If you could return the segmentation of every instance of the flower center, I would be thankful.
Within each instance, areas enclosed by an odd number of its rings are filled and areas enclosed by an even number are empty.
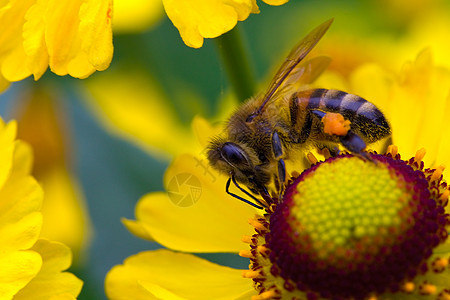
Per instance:
[[[366,299],[375,295],[405,291],[415,278],[428,272],[430,268],[429,261],[434,249],[447,238],[448,215],[444,209],[445,204],[440,199],[441,193],[434,193],[430,188],[432,175],[421,171],[407,162],[382,155],[372,155],[373,162],[363,160],[357,157],[346,155],[336,157],[315,165],[304,172],[288,186],[283,199],[269,215],[259,221],[266,224],[267,231],[260,230],[257,243],[265,247],[265,253],[260,253],[263,259],[253,261],[254,270],[268,262],[274,285],[301,299],[316,299],[320,297],[334,299]]]

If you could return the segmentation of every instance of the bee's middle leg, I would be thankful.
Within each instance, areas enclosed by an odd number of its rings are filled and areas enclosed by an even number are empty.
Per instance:
[[[284,160],[282,158],[283,153],[283,149],[281,140],[277,131],[275,130],[272,135],[272,150],[275,157],[277,161],[277,169],[280,194],[283,189],[284,184],[286,181],[286,168]]]

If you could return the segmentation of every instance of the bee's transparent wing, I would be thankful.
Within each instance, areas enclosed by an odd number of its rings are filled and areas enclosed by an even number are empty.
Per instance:
[[[302,86],[313,83],[327,68],[331,62],[331,58],[324,56],[318,56],[304,62],[296,66],[286,79],[278,88],[269,100],[268,103],[275,101],[281,96],[285,95],[289,96],[300,89]]]
[[[304,73],[307,73],[307,68],[312,67],[312,64],[308,64],[303,67],[298,67],[298,65],[304,58],[314,47],[326,32],[334,19],[330,19],[317,27],[298,43],[290,53],[272,80],[266,93],[263,98],[264,99],[262,104],[255,114],[259,114],[267,103],[279,89],[284,89],[285,84],[292,84],[296,78],[298,81]],[[289,77],[293,76],[292,79]]]

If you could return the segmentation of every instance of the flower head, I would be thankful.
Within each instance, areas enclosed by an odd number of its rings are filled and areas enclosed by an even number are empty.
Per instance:
[[[253,220],[257,233],[247,238],[252,248],[242,254],[251,258],[250,271],[243,273],[254,280],[255,286],[261,293],[253,299],[265,299],[269,295],[276,299],[370,299],[385,299],[392,295],[402,295],[402,299],[415,299],[419,295],[450,296],[449,285],[443,283],[443,278],[450,276],[446,267],[449,263],[450,252],[445,250],[450,222],[448,203],[449,190],[446,183],[442,181],[442,168],[425,169],[421,160],[422,152],[408,161],[402,161],[396,152],[384,156],[372,154],[370,161],[346,155],[331,158],[308,169],[292,181],[280,202],[270,208],[267,214]]]

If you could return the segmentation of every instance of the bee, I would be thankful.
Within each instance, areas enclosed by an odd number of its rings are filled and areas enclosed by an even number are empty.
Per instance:
[[[315,46],[328,29],[333,20],[331,19],[318,26],[294,47],[276,74],[265,93],[250,99],[239,108],[229,119],[222,136],[215,137],[208,146],[207,155],[210,165],[215,169],[229,177],[226,186],[226,193],[251,205],[261,209],[270,205],[272,198],[269,192],[270,183],[280,195],[287,178],[286,165],[285,161],[297,159],[300,153],[311,147],[334,150],[340,144],[347,150],[366,159],[371,159],[364,151],[368,145],[391,135],[391,129],[383,113],[374,105],[361,97],[338,90],[326,89],[318,89],[302,90],[297,87],[299,83],[304,85],[313,81],[327,66],[328,62],[321,57],[299,64]],[[341,135],[325,133],[323,118],[330,113],[338,113],[350,122],[350,129]],[[253,202],[233,193],[229,189],[231,182],[255,202]],[[240,184],[244,185],[250,192],[241,187]],[[253,195],[261,196],[262,200]]]

